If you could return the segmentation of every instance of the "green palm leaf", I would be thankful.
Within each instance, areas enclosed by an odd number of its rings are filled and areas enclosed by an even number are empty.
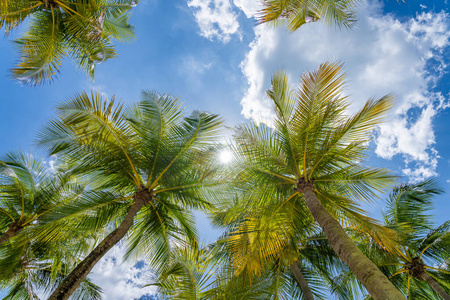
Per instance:
[[[259,20],[263,23],[270,22],[275,24],[282,23],[286,24],[288,29],[293,32],[308,22],[322,21],[327,24],[341,28],[352,28],[356,20],[354,9],[360,0],[266,0],[262,2],[264,7],[260,12]]]

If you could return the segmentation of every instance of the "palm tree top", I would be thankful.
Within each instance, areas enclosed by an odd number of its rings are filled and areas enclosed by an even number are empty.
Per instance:
[[[0,4],[0,28],[4,28],[6,35],[11,31],[19,27],[26,19],[30,19],[25,32],[19,39],[15,40],[19,50],[20,59],[17,65],[11,70],[13,78],[24,84],[36,85],[52,81],[57,75],[65,57],[70,57],[79,68],[85,71],[90,78],[94,80],[94,73],[96,65],[116,56],[115,48],[111,41],[111,37],[121,41],[128,41],[134,38],[133,27],[129,25],[129,11],[139,1],[135,0],[40,0],[36,1],[26,0],[2,0]]]
[[[69,203],[61,207],[48,217],[50,221],[63,220],[78,216],[79,227],[100,229],[113,220],[121,219],[134,202],[142,198],[146,198],[145,205],[136,216],[134,224],[128,237],[130,248],[129,256],[137,252],[150,256],[150,248],[154,248],[161,255],[152,256],[156,266],[167,256],[161,249],[169,249],[171,239],[186,235],[192,239],[196,239],[196,232],[193,226],[192,214],[185,209],[210,209],[216,200],[215,191],[217,184],[219,165],[212,160],[217,154],[215,145],[221,130],[222,120],[216,115],[204,112],[194,111],[188,116],[179,98],[168,95],[144,90],[141,102],[130,105],[125,105],[113,97],[109,98],[100,93],[81,93],[58,106],[56,119],[50,121],[40,134],[38,143],[50,154],[58,154],[87,183],[87,192],[74,203]],[[49,234],[44,229],[40,235]]]
[[[450,290],[450,273],[447,262],[450,245],[450,221],[445,222],[439,226],[434,225],[432,216],[428,213],[432,207],[434,196],[443,192],[438,188],[434,179],[430,179],[421,182],[413,183],[405,183],[395,187],[387,200],[387,210],[383,213],[386,225],[396,229],[400,234],[401,240],[399,250],[395,256],[387,255],[380,263],[390,277],[398,286],[403,288],[410,297],[438,298],[424,281],[431,285],[437,284],[446,289],[448,294]]]
[[[301,83],[299,89],[291,90],[286,74],[282,72],[275,73],[272,78],[272,89],[267,92],[268,97],[273,101],[276,114],[272,128],[263,125],[245,124],[238,128],[236,135],[237,146],[233,146],[236,151],[236,165],[246,166],[242,173],[255,179],[264,180],[297,186],[303,182],[313,182],[317,189],[331,190],[336,188],[346,196],[363,199],[370,201],[374,195],[369,189],[381,190],[392,177],[385,169],[365,168],[363,162],[367,145],[372,137],[372,131],[383,119],[386,112],[393,106],[393,98],[389,95],[377,100],[369,100],[361,110],[352,116],[347,115],[348,100],[343,94],[344,76],[341,65],[337,63],[324,63],[315,71],[304,74],[301,78]]]

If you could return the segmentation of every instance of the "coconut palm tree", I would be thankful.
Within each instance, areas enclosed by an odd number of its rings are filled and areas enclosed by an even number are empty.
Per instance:
[[[196,244],[187,246],[177,247],[172,251],[169,263],[159,275],[157,281],[154,285],[158,286],[158,290],[164,299],[172,299],[195,300],[202,299],[217,300],[270,299],[289,298],[293,296],[298,298],[298,291],[292,281],[292,277],[284,276],[282,270],[284,266],[280,265],[265,269],[259,276],[254,276],[250,279],[243,273],[237,275],[233,270],[229,254],[223,244],[219,243],[215,243],[200,249]]]
[[[57,153],[67,161],[73,162],[78,173],[84,175],[94,193],[84,199],[61,207],[48,219],[61,220],[84,216],[91,221],[79,223],[81,227],[88,225],[109,224],[111,231],[78,265],[57,288],[48,299],[67,299],[74,291],[104,254],[128,234],[129,255],[137,253],[148,257],[156,268],[168,259],[171,242],[180,241],[184,238],[195,239],[192,216],[188,209],[206,209],[211,207],[214,191],[207,187],[215,185],[215,166],[210,158],[215,154],[213,144],[219,133],[221,122],[217,115],[195,111],[188,117],[184,117],[182,106],[179,99],[150,92],[144,92],[142,101],[125,110],[121,104],[115,105],[114,97],[109,101],[99,93],[90,95],[82,93],[58,107],[58,118],[50,122],[40,135],[40,144],[51,153]],[[95,194],[96,189],[104,192]]]
[[[404,299],[403,295],[398,291],[386,277],[358,248],[348,236],[338,221],[361,232],[365,232],[389,251],[395,251],[395,233],[367,217],[359,205],[360,201],[371,201],[376,197],[375,192],[383,190],[393,180],[386,170],[364,166],[363,162],[371,131],[382,119],[384,114],[392,105],[392,98],[388,96],[367,102],[361,110],[352,116],[345,115],[349,104],[342,95],[343,77],[340,64],[324,63],[314,72],[304,74],[301,79],[301,87],[297,90],[290,90],[286,75],[281,72],[272,76],[272,89],[266,93],[273,102],[276,115],[273,121],[273,128],[252,123],[240,127],[236,134],[234,149],[237,169],[236,182],[243,191],[247,201],[255,205],[273,203],[279,203],[273,214],[286,205],[293,206],[297,203],[304,203],[314,218],[323,230],[331,246],[339,257],[344,261],[372,296],[377,299]]]
[[[3,299],[8,300],[24,300],[28,299],[32,300],[39,299],[55,289],[58,284],[62,281],[67,274],[76,264],[80,254],[88,248],[88,241],[86,234],[78,235],[76,240],[73,236],[73,232],[68,232],[72,238],[63,242],[41,243],[43,242],[31,241],[21,245],[17,243],[3,247],[0,252],[0,288],[4,289],[7,293]],[[74,293],[73,298],[83,300],[101,299],[101,289],[86,278],[81,284],[79,289]]]
[[[10,240],[28,227],[33,227],[39,224],[47,213],[64,199],[69,199],[76,196],[80,193],[79,187],[71,183],[68,176],[62,173],[54,172],[47,167],[44,162],[37,158],[21,152],[7,154],[0,161],[0,245]]]
[[[402,184],[394,189],[387,202],[387,209],[384,216],[386,224],[398,229],[401,233],[402,239],[402,251],[395,255],[383,253],[379,262],[385,272],[398,287],[402,289],[409,299],[423,298],[432,299],[439,299],[438,295],[443,299],[450,299],[450,270],[448,266],[450,246],[450,221],[444,222],[441,226],[435,227],[431,216],[428,212],[432,206],[432,197],[442,192],[435,187],[434,180],[428,180],[413,184]],[[434,291],[430,290],[430,286]]]
[[[20,56],[20,62],[12,70],[13,77],[23,83],[32,85],[39,84],[49,81],[56,77],[64,59],[67,55],[74,61],[76,65],[87,73],[93,80],[96,65],[116,56],[111,37],[121,41],[134,38],[133,28],[129,24],[129,16],[128,12],[139,0],[40,0],[36,1],[28,0],[0,0],[0,27],[4,28],[6,34],[21,25],[26,19],[30,19],[28,27],[23,36],[14,42],[18,45]]]
[[[278,265],[283,273],[281,277],[295,281],[294,290],[299,290],[304,299],[326,299],[326,290],[340,299],[352,299],[352,295],[360,295],[360,288],[352,275],[346,277],[344,281],[338,278],[349,273],[347,266],[341,262],[314,221],[304,202],[297,201],[283,204],[283,201],[274,201],[264,206],[256,206],[248,203],[246,197],[241,197],[241,202],[232,204],[228,210],[221,209],[215,216],[216,225],[226,226],[227,230],[225,237],[221,239],[230,253],[230,259],[233,270],[236,274],[245,273],[244,277],[261,277],[261,273],[267,274],[267,269],[272,269]]]
[[[267,299],[311,299],[305,291],[309,289],[319,299],[328,299],[325,292],[323,280],[326,280],[331,288],[329,291],[336,295],[339,299],[360,299],[352,297],[358,287],[354,280],[345,280],[354,277],[347,275],[348,271],[335,265],[336,257],[323,239],[317,239],[303,248],[301,256],[305,265],[299,265],[300,258],[296,263],[297,267],[290,266],[285,258],[274,259],[270,262],[266,258],[266,264],[260,267],[257,275],[250,273],[251,269],[246,266],[238,275],[235,271],[232,252],[228,249],[230,245],[222,240],[199,249],[198,244],[176,247],[171,253],[169,262],[158,275],[157,280],[153,285],[158,287],[158,291],[163,299],[189,299],[193,300],[200,299],[220,300]],[[332,271],[338,271],[340,276],[333,277],[329,276],[318,276],[314,273],[329,275]],[[301,285],[299,284],[296,272],[306,278]],[[313,270],[310,265],[319,267]],[[337,277],[345,275],[346,279]]]
[[[308,22],[312,22],[321,21],[327,24],[341,28],[351,28],[356,21],[355,10],[354,10],[360,0],[263,0],[263,8],[260,12],[259,18],[260,22],[264,23],[269,22],[275,25],[281,23],[286,24],[288,29],[293,32]]]
[[[198,244],[195,243],[190,245],[189,244],[177,247],[171,252],[169,263],[165,266],[159,275],[157,281],[154,285],[158,286],[158,291],[168,299],[181,299],[188,300],[207,299],[207,295],[211,286],[215,273],[219,271],[220,267],[220,259],[213,247],[205,247],[200,250]]]
[[[35,228],[41,226],[51,210],[65,202],[70,201],[80,196],[83,192],[83,186],[76,183],[70,174],[55,166],[49,168],[45,162],[31,155],[20,152],[5,154],[0,163],[0,226],[2,233],[0,237],[0,286],[8,291],[4,299],[38,299],[37,295],[53,289],[54,285],[63,279],[63,275],[75,264],[82,245],[86,246],[86,239],[88,232],[78,233],[66,227],[59,226],[66,236],[64,243],[59,242],[50,244],[31,239],[29,233]],[[89,281],[85,281],[75,299],[97,299],[101,296],[99,289]],[[72,237],[71,248],[69,252],[67,236]],[[73,237],[79,235],[78,241],[74,242]],[[78,252],[73,251],[76,245]]]

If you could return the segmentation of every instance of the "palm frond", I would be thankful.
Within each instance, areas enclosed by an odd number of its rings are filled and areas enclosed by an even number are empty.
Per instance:
[[[265,0],[263,3],[264,8],[260,11],[259,20],[262,23],[270,22],[276,25],[280,24],[286,24],[288,29],[293,32],[308,22],[322,21],[327,24],[340,28],[352,28],[356,20],[354,9],[360,0],[340,0],[336,1],[332,0]]]

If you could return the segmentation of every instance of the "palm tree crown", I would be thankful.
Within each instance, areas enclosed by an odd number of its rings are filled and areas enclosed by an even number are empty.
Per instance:
[[[401,232],[402,242],[402,251],[394,255],[385,253],[380,261],[383,269],[397,286],[403,290],[410,299],[422,298],[433,299],[439,299],[438,295],[443,299],[450,299],[449,293],[450,289],[450,271],[448,266],[450,243],[450,221],[445,222],[436,228],[432,221],[432,217],[428,212],[432,206],[432,197],[441,193],[432,180],[427,180],[422,182],[411,184],[402,184],[394,189],[387,202],[387,209],[384,215],[386,224],[395,228]]]
[[[25,0],[0,0],[0,27],[4,27],[6,35],[30,17],[30,22],[26,31],[23,36],[15,41],[18,46],[20,55],[20,62],[12,70],[13,77],[23,83],[32,85],[44,83],[55,78],[62,64],[64,58],[68,56],[93,79],[96,65],[116,55],[111,39],[129,40],[134,37],[133,29],[129,24],[129,16],[128,12],[139,0],[41,0],[37,1]]]
[[[0,162],[0,245],[19,234],[24,228],[37,225],[45,215],[55,206],[62,201],[64,195],[67,197],[71,194],[77,193],[63,176],[53,173],[40,159],[24,153],[18,152],[7,154]]]
[[[215,193],[209,187],[213,187],[216,183],[214,174],[217,166],[213,164],[211,159],[215,154],[213,146],[220,130],[221,122],[217,115],[195,111],[188,117],[184,117],[182,106],[178,99],[165,95],[144,91],[142,101],[125,109],[122,104],[116,105],[113,97],[109,102],[100,94],[81,94],[59,107],[59,118],[49,123],[41,135],[40,142],[50,153],[58,153],[74,166],[74,172],[85,175],[89,182],[90,193],[86,193],[82,199],[61,207],[51,217],[54,221],[68,219],[81,215],[86,217],[79,223],[80,227],[101,228],[112,221],[120,223],[86,258],[67,278],[54,293],[51,299],[67,299],[78,283],[68,282],[79,279],[79,272],[86,276],[99,259],[130,230],[129,239],[129,255],[139,253],[147,256],[156,268],[168,259],[171,241],[181,241],[185,237],[191,240],[195,239],[192,216],[188,209],[209,209]]]
[[[364,166],[363,162],[371,131],[382,119],[384,114],[392,105],[392,99],[389,95],[377,100],[371,100],[358,112],[351,117],[346,114],[348,103],[342,95],[343,75],[338,64],[325,63],[321,65],[317,71],[302,75],[300,89],[291,91],[285,73],[276,73],[272,79],[272,89],[266,93],[273,102],[276,114],[272,128],[262,125],[249,124],[241,126],[237,132],[234,147],[237,170],[236,183],[243,190],[249,206],[273,203],[277,207],[272,210],[273,217],[287,206],[298,206],[297,212],[305,202],[307,207],[324,231],[333,248],[343,261],[348,264],[358,278],[372,293],[383,292],[377,288],[382,282],[388,286],[385,290],[394,293],[387,299],[401,299],[402,295],[398,292],[381,272],[361,253],[335,219],[346,225],[371,235],[373,239],[391,251],[395,251],[394,231],[385,228],[371,218],[367,217],[359,205],[359,201],[371,201],[376,197],[375,192],[380,191],[390,184],[392,178],[386,170]],[[363,273],[370,269],[380,277],[368,277],[372,282],[364,282],[363,277],[350,263],[357,261],[357,257],[368,264],[358,270]],[[280,245],[280,252],[285,242],[281,241],[272,245]]]

